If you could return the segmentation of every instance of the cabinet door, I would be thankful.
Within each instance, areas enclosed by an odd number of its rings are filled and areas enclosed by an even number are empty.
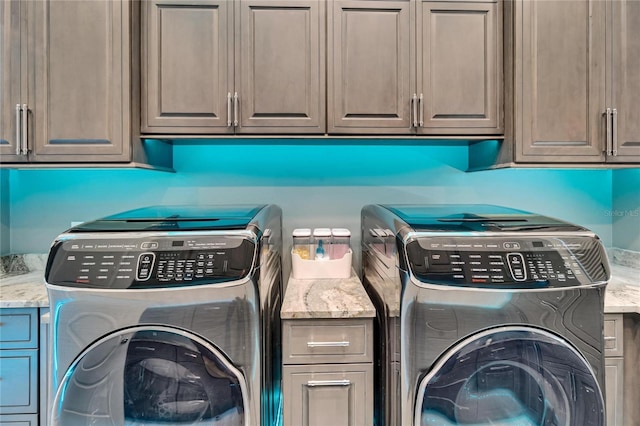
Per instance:
[[[410,52],[413,44],[410,40],[411,32],[410,1],[336,0],[330,3],[331,9],[328,14],[328,133],[355,133],[408,134],[413,133],[410,120],[411,89],[414,85],[415,76]]]
[[[419,133],[432,134],[494,134],[502,132],[501,120],[502,100],[502,47],[501,2],[473,3],[439,2],[421,2],[421,11],[418,15],[417,31],[418,75],[417,90],[421,99],[419,116],[420,122]]]
[[[617,121],[614,138],[614,154],[608,158],[611,162],[640,162],[640,2],[635,0],[614,0],[612,4],[613,18],[611,22],[611,28],[613,43],[613,64],[612,99],[610,105],[616,109]]]
[[[34,11],[29,14],[34,48],[28,55],[34,64],[33,84],[30,88],[29,99],[29,138],[33,143],[32,161],[130,161],[130,103],[132,89],[130,85],[130,36],[129,31],[130,5],[128,0],[70,1],[49,1],[26,2]]]
[[[333,365],[312,365],[284,366],[283,371],[284,426],[365,426],[373,424],[373,391],[372,364],[335,364]]]
[[[516,3],[515,77],[516,107],[516,161],[539,162],[599,162],[604,160],[605,120],[604,114],[605,64],[605,2],[600,0],[559,0],[537,1],[521,0]]]
[[[237,133],[316,133],[321,134],[325,132],[325,0],[241,0],[239,4],[240,10],[236,17],[236,70],[236,88],[239,98]]]
[[[232,118],[233,75],[232,2],[225,0],[196,0],[192,1],[170,0],[143,1],[142,23],[142,132],[160,134],[210,134],[233,133]]]
[[[623,414],[624,386],[623,363],[623,358],[619,357],[609,358],[605,358],[605,379],[606,401],[606,416],[607,420],[606,424],[609,426],[623,426]]]
[[[0,400],[0,414],[30,414],[37,413],[38,407],[38,349],[18,350],[10,349],[12,350],[0,350],[0,394],[2,397]]]
[[[4,162],[13,161],[26,161],[26,155],[19,155],[17,151],[21,136],[20,112],[16,110],[16,105],[26,102],[26,98],[23,99],[23,90],[26,86],[26,72],[21,73],[21,62],[23,57],[21,47],[27,45],[21,30],[21,12],[27,5],[17,0],[0,1],[0,144],[0,161]]]

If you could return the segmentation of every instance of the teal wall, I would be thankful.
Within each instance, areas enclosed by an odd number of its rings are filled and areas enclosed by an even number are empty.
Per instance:
[[[283,207],[285,235],[297,227],[339,226],[349,228],[354,235],[354,244],[359,244],[359,214],[362,206],[371,203],[491,203],[538,212],[585,226],[597,232],[608,247],[613,243],[611,224],[612,196],[612,170],[508,169],[467,173],[467,147],[463,145],[445,146],[423,146],[397,141],[381,144],[366,142],[323,141],[321,145],[270,140],[264,143],[232,145],[175,145],[174,150],[175,173],[140,170],[10,170],[10,198],[11,232],[8,244],[4,232],[2,237],[12,253],[46,252],[54,237],[75,222],[85,221],[128,209],[157,204],[220,203],[274,203]]]
[[[6,254],[10,253],[10,222],[9,181],[9,170],[4,169],[0,169],[0,255]]]
[[[640,168],[628,169],[615,170],[612,177],[613,199],[611,212],[613,240],[613,245],[617,247],[624,248],[629,250],[640,251]]]

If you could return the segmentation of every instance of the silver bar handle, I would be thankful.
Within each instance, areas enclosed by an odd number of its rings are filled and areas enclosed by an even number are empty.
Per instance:
[[[615,341],[617,338],[614,336],[605,336],[604,339],[606,341]]]
[[[239,103],[239,99],[238,94],[236,91],[234,94],[234,124],[233,122],[234,127],[237,127],[238,125],[238,119],[239,111],[238,113]]]
[[[413,111],[413,127],[417,127],[418,126],[417,113],[418,115],[417,106],[418,108],[417,101],[417,95],[414,93],[412,97]]]
[[[15,135],[16,153],[18,156],[22,154],[21,150],[22,146],[21,129],[21,106],[20,104],[16,104],[16,127],[15,131],[16,133]]]
[[[332,341],[324,342],[315,342],[311,341],[306,343],[308,348],[323,347],[349,347],[350,343],[349,341],[338,341],[330,342]]]
[[[334,386],[350,386],[352,381],[348,380],[325,380],[323,381],[308,381],[306,385],[309,387]]]
[[[610,155],[612,152],[612,143],[611,120],[611,108],[607,108],[604,115],[605,115],[606,125],[606,155]]]
[[[27,156],[28,152],[28,139],[27,141],[28,133],[28,128],[27,130],[28,122],[28,108],[27,104],[23,104],[22,107],[22,144],[21,142],[22,148],[22,154]]]
[[[618,146],[617,121],[617,117],[618,113],[616,108],[615,107],[612,111],[612,118],[613,116],[612,125],[612,137],[613,141],[612,154],[613,156],[617,156],[618,150]]]
[[[227,127],[231,127],[232,125],[232,98],[231,92],[227,92]]]
[[[419,105],[419,125],[420,127],[424,127],[424,113],[423,96],[422,92],[419,96],[419,101],[418,99]]]

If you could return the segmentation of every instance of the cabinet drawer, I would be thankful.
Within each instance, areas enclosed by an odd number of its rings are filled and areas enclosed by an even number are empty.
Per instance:
[[[0,310],[0,347],[3,349],[20,349],[37,348],[38,343],[37,334],[38,321],[37,308],[4,308]]]
[[[37,391],[38,369],[38,351],[34,349],[32,350],[0,350],[0,414],[14,414],[37,413],[38,406]]]
[[[0,415],[0,426],[38,426],[38,419],[36,414],[26,414],[4,415]]]
[[[372,319],[346,319],[329,320],[303,320],[283,321],[283,364],[372,362]]]
[[[606,357],[615,356],[623,356],[623,314],[606,314],[604,317],[604,352]]]

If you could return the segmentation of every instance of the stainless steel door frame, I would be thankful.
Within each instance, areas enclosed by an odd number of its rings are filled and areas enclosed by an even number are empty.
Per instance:
[[[434,405],[441,409],[454,407],[456,419],[490,424],[497,422],[518,419],[523,422],[526,416],[537,414],[540,418],[533,420],[534,424],[594,425],[604,425],[604,402],[603,391],[590,364],[574,346],[558,335],[530,326],[503,326],[484,330],[466,338],[452,346],[419,381],[413,416],[414,425],[419,425],[433,421],[445,422],[444,416]],[[576,406],[584,401],[596,400],[596,405]],[[454,400],[449,399],[443,394],[451,394],[460,385]],[[517,347],[516,354],[509,355],[509,345]],[[437,388],[428,397],[427,390],[429,386]],[[537,348],[528,354],[523,348]],[[471,364],[472,370],[468,373],[465,363]],[[582,378],[576,372],[586,373]],[[500,418],[500,416],[516,416],[511,418]],[[566,368],[566,375],[560,372]],[[585,414],[588,408],[593,412]],[[451,375],[456,378],[449,381]],[[487,416],[482,419],[475,416]]]
[[[85,349],[74,361],[66,372],[56,392],[51,411],[50,421],[52,426],[65,426],[125,424],[126,417],[127,379],[125,372],[129,356],[130,346],[140,334],[157,336],[157,343],[181,348],[183,355],[177,353],[174,360],[160,357],[161,350],[157,351],[148,344],[142,348],[150,354],[141,361],[152,364],[145,369],[148,376],[155,372],[181,375],[185,382],[199,384],[207,380],[201,376],[191,374],[186,366],[194,360],[203,351],[207,352],[203,357],[203,364],[207,373],[215,378],[208,380],[223,380],[225,374],[235,379],[231,387],[240,386],[241,406],[237,409],[236,424],[241,425],[249,424],[254,414],[251,409],[247,381],[243,373],[212,343],[192,333],[173,327],[154,325],[132,327],[116,331],[101,338]],[[177,411],[185,411],[184,405],[188,404],[197,409],[210,409],[211,401],[169,401],[164,404]],[[142,396],[146,400],[152,400],[159,395],[148,393]],[[199,350],[191,350],[185,342],[194,343],[193,348]],[[167,368],[167,363],[176,369]],[[166,387],[158,390],[164,392]],[[164,413],[169,416],[175,413]]]

